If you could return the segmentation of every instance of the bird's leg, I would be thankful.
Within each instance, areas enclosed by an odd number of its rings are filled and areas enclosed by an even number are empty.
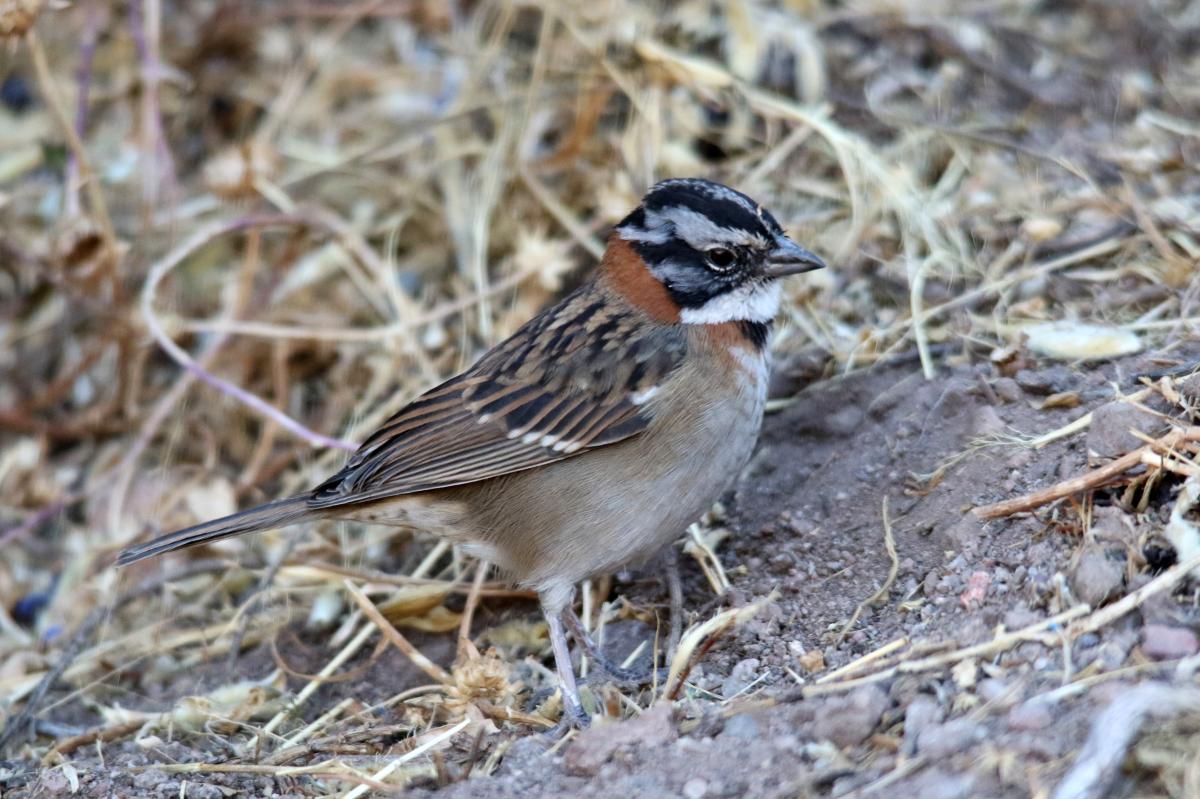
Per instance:
[[[666,661],[668,665],[672,662],[681,640],[683,617],[683,608],[682,585],[679,554],[673,545],[668,547],[665,553],[666,578],[669,596],[669,609],[670,613],[668,647]]]
[[[605,655],[599,646],[587,631],[572,608],[568,606],[561,613],[562,618],[577,643],[600,672],[621,687],[630,687],[635,688],[652,682],[655,674],[654,669],[628,669],[617,664]]]
[[[550,639],[560,685],[563,707],[562,717],[558,725],[549,732],[556,738],[570,727],[581,728],[586,727],[590,720],[582,705],[574,673],[565,632],[561,617],[562,610],[552,609],[544,604],[543,613],[548,625]]]

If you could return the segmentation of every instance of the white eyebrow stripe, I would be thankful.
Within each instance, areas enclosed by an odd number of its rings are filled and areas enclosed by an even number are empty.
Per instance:
[[[617,228],[618,234],[627,241],[635,241],[653,244],[664,244],[669,240],[670,236],[669,232],[664,228],[650,229],[645,229],[629,225]]]
[[[707,216],[692,209],[682,206],[671,206],[648,215],[673,223],[677,235],[695,249],[702,250],[714,244],[728,244],[759,247],[765,247],[766,243],[761,236],[739,228],[729,228],[717,224]]]

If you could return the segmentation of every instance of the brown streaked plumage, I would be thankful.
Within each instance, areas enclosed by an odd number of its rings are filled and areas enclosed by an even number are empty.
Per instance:
[[[761,422],[767,383],[766,338],[780,299],[776,278],[822,266],[818,258],[788,240],[771,215],[743,195],[708,181],[684,180],[660,182],[616,229],[595,275],[557,305],[541,313],[469,368],[414,400],[371,435],[338,473],[306,493],[169,534],[122,552],[121,565],[183,547],[311,519],[348,518],[404,525],[439,533],[507,571],[518,583],[538,590],[549,627],[569,722],[584,723],[562,626],[576,582],[650,556],[673,540],[729,486],[749,458]]]

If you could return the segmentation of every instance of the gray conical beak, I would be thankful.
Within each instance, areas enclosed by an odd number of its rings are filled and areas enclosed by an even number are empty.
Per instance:
[[[774,249],[768,254],[764,271],[769,278],[777,278],[823,268],[827,265],[815,254],[797,244],[786,236],[780,235],[776,237]]]

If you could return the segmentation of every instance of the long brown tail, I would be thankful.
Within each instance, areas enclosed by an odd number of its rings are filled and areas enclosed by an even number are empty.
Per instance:
[[[308,508],[308,496],[300,495],[255,507],[224,517],[166,534],[146,543],[127,548],[119,554],[116,563],[121,566],[168,552],[239,535],[286,526],[315,513]]]

